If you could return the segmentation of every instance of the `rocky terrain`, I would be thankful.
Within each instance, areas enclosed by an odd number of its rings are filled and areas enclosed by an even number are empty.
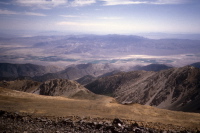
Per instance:
[[[85,86],[87,88],[93,92],[97,94],[100,94],[114,96],[114,92],[115,92],[117,88],[123,84],[129,85],[127,84],[130,83],[134,83],[138,81],[141,81],[142,79],[155,73],[156,72],[139,71],[133,71],[131,72],[122,72],[111,76],[105,77],[100,78]]]
[[[171,125],[163,125],[160,123],[153,123],[137,122],[133,120],[117,119],[119,118],[111,119],[101,118],[81,117],[77,116],[59,117],[46,117],[32,116],[31,114],[19,113],[17,112],[13,113],[4,111],[0,111],[0,128],[1,132],[7,132],[5,133],[15,132],[19,132],[26,133],[31,132],[44,133],[70,133],[68,132],[77,133],[88,132],[102,133],[100,132],[107,133],[163,133],[167,132],[180,133],[178,132],[185,133],[192,132],[196,133],[200,132],[200,131],[196,130],[191,130],[185,129],[181,127]],[[167,129],[157,128],[149,128],[151,127],[155,127],[160,124],[160,127],[165,126],[166,128]]]
[[[97,94],[102,94],[112,96],[116,98],[118,102],[124,104],[137,103],[149,105],[167,109],[187,111],[200,112],[200,105],[198,104],[200,97],[200,69],[189,66],[180,68],[172,68],[167,70],[163,70],[158,72],[146,71],[141,71],[125,72],[121,73],[111,76],[101,78],[87,85],[86,84],[86,88]]]
[[[92,82],[93,81],[97,79],[96,77],[89,75],[85,75],[87,76],[83,76],[83,77],[76,80],[76,81],[82,85],[85,85]]]
[[[0,81],[0,87],[6,88],[10,89],[15,90],[26,92],[33,93],[41,84],[41,82],[34,81],[30,80],[15,80],[11,81]]]
[[[75,81],[64,79],[52,79],[54,80],[49,80],[44,82],[40,82],[29,80],[23,80],[5,81],[0,81],[0,87],[6,88],[8,89],[20,91],[42,95],[53,96],[60,96],[73,98],[84,99],[95,99],[99,97],[99,96],[93,93],[80,84]]]
[[[97,95],[88,90],[84,87],[75,81],[73,81],[65,79],[53,79],[55,80],[51,80],[43,82],[33,93],[40,94],[40,95],[55,96],[61,96],[75,98],[91,99],[95,99],[97,96]]]
[[[200,98],[200,93],[199,89],[200,85],[200,73],[199,69],[191,66],[188,66],[180,68],[173,68],[160,71],[156,72],[152,71],[136,71],[128,72],[112,71],[98,77],[87,75],[77,80],[79,82],[85,85],[85,88],[77,82],[64,79],[54,79],[40,82],[29,80],[0,81],[0,86],[5,88],[32,93],[43,95],[56,96],[62,96],[74,98],[90,99],[94,99],[98,98],[98,94],[110,96],[116,98],[119,103],[126,104],[139,103],[139,104],[155,106],[155,107],[173,110],[177,110],[193,112],[200,112],[200,106],[198,102]],[[101,73],[111,70],[109,66],[103,65],[106,69],[98,70],[100,65],[86,64],[78,65],[74,67],[70,67],[63,71],[69,70],[68,72],[72,74],[75,72],[75,77],[77,76],[76,73],[80,72],[78,76],[88,74],[90,69],[94,70],[96,76]],[[159,66],[154,69],[166,67],[163,65],[149,65],[144,68],[153,68],[153,66]],[[69,71],[74,70],[76,71]]]

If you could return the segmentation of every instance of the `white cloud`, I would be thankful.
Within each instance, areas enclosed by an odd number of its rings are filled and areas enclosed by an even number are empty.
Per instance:
[[[70,15],[60,15],[58,16],[69,18],[79,18],[84,16],[82,16]]]
[[[123,18],[120,17],[100,17],[97,19],[110,20],[118,20]]]
[[[101,26],[105,24],[97,23],[85,23],[75,22],[65,21],[61,21],[63,22],[58,22],[57,25],[64,26]]]
[[[150,3],[155,4],[182,4],[190,1],[187,0],[157,0],[153,2]]]
[[[24,15],[35,16],[48,16],[46,15],[41,13],[29,12],[25,12]]]
[[[106,6],[120,5],[124,5],[137,4],[182,4],[190,1],[188,0],[99,0],[105,3],[103,4]]]
[[[75,0],[69,4],[71,5],[69,6],[74,6],[72,7],[79,6],[85,6],[90,5],[96,3],[96,0]]]
[[[54,7],[61,6],[61,5],[70,7],[85,6],[90,5],[96,3],[96,0],[68,0],[70,1],[66,0],[16,0],[16,3],[22,6],[28,6],[32,7],[36,8],[34,7],[45,9],[50,9]]]
[[[36,8],[51,9],[53,7],[59,6],[61,5],[65,5],[67,2],[67,0],[16,0],[16,3],[23,6],[38,7]]]
[[[130,27],[130,25],[122,25],[122,23],[118,22],[105,21],[101,20],[103,21],[98,20],[100,21],[93,21],[95,22],[88,21],[82,22],[78,21],[80,22],[72,21],[64,21],[58,22],[57,21],[56,26],[60,26],[58,28],[62,29],[63,30],[67,30],[71,31],[70,30],[78,32],[88,31],[86,32],[90,33],[101,33],[105,34],[112,33],[126,33],[128,28],[128,30],[133,30]]]
[[[6,10],[1,10],[0,8],[0,14],[11,15],[20,14],[14,11]]]
[[[9,5],[9,3],[4,2],[0,2],[0,4]]]
[[[22,15],[35,16],[48,16],[46,15],[41,13],[29,12],[23,12],[25,13],[21,12],[17,12],[8,10],[1,10],[0,8],[0,14],[9,15]]]
[[[145,1],[140,1],[126,0],[100,0],[102,1],[106,4],[103,4],[107,6],[116,5],[123,5],[136,4],[144,4],[149,2]]]

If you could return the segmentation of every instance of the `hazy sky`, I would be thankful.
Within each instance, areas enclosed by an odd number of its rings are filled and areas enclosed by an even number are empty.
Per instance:
[[[0,0],[0,30],[24,30],[47,31],[65,31],[71,33],[85,33],[108,34],[112,33],[121,34],[129,34],[143,32],[154,32],[177,33],[200,33],[200,0]]]

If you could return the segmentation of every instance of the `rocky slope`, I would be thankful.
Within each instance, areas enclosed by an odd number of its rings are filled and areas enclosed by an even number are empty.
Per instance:
[[[83,77],[76,80],[76,81],[82,85],[87,85],[87,84],[92,82],[97,79],[96,77],[89,75],[85,75],[87,76],[83,76]]]
[[[157,72],[136,71],[118,74],[112,76],[99,79],[85,86],[93,92],[98,94],[102,94],[114,96],[119,102],[124,104],[137,103],[149,105],[167,109],[176,110],[189,111],[200,112],[200,106],[198,103],[200,99],[200,69],[189,66],[179,68],[174,68]]]
[[[6,88],[14,90],[22,91],[31,93],[35,91],[41,84],[40,82],[29,80],[15,80],[13,81],[0,81],[0,87]]]
[[[131,72],[122,72],[111,76],[105,77],[100,78],[85,86],[87,88],[93,92],[97,94],[107,95],[111,96],[115,96],[115,93],[117,89],[121,86],[127,84],[125,85],[129,86],[129,84],[133,84],[135,82],[139,82],[144,79],[145,79],[149,76],[150,76],[156,72],[137,71],[133,71]]]
[[[95,94],[88,90],[80,84],[75,81],[73,81],[65,79],[56,79],[52,80],[49,80],[44,82],[40,82],[29,80],[23,80],[5,81],[0,81],[0,87],[6,88],[8,89],[26,92],[31,93],[35,93],[40,95],[55,96],[61,96],[73,98],[84,99],[95,99],[99,97],[99,96]]]
[[[55,79],[53,80],[49,80],[42,83],[34,93],[42,95],[53,96],[61,96],[74,98],[85,99],[94,99],[99,96],[91,92],[81,85],[75,81],[73,81],[65,79]]]

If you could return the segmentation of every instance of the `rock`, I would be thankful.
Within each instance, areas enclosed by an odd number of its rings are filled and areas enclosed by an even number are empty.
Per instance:
[[[112,124],[114,125],[112,126],[121,127],[122,127],[123,123],[120,119],[116,118],[114,119]]]
[[[125,120],[121,120],[117,118],[113,120],[109,119],[105,120],[101,119],[102,120],[96,119],[90,119],[92,118],[84,119],[79,117],[75,120],[68,118],[61,118],[63,117],[57,118],[49,119],[45,117],[35,117],[25,114],[16,113],[12,113],[4,111],[0,111],[0,128],[1,132],[19,132],[26,133],[33,132],[46,133],[50,132],[59,133],[78,133],[82,132],[101,133],[101,132],[106,133],[169,133],[176,133],[174,132],[187,133],[192,132],[199,133],[199,131],[185,130],[171,130],[169,129],[168,131],[164,130],[159,130],[151,128],[143,127],[140,126],[136,123],[132,124],[130,123],[126,123]]]
[[[140,126],[136,123],[135,123],[131,125],[134,129],[134,127],[138,127]]]

